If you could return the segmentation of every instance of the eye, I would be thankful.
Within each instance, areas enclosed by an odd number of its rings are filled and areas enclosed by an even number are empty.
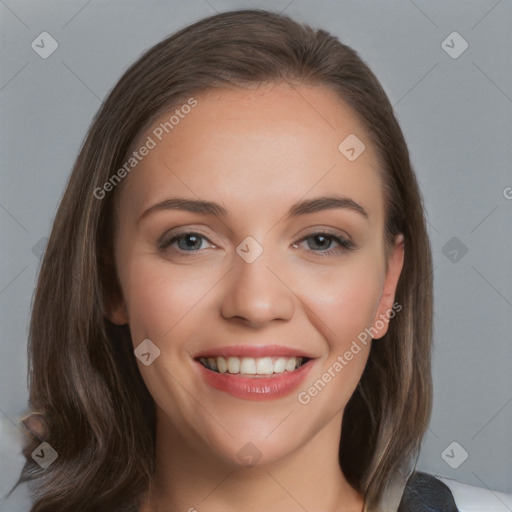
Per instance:
[[[309,249],[316,253],[323,255],[332,255],[341,254],[347,251],[354,250],[354,245],[351,241],[344,237],[324,232],[316,232],[305,237],[293,244],[293,247],[297,248],[299,244],[306,242]]]
[[[308,249],[320,255],[340,255],[345,252],[356,249],[351,241],[344,237],[325,232],[317,232],[311,234],[292,244],[294,248],[298,248],[302,244],[306,243]],[[216,247],[206,236],[196,232],[185,232],[177,234],[171,234],[165,235],[158,243],[159,250],[164,251],[172,247],[175,252],[188,253],[193,254],[203,249]]]
[[[203,235],[195,232],[185,232],[177,235],[165,236],[158,242],[158,248],[162,251],[174,246],[177,251],[190,252],[195,252],[208,247],[215,247],[215,245],[209,241],[209,239]],[[206,241],[210,242],[205,245],[202,243]]]

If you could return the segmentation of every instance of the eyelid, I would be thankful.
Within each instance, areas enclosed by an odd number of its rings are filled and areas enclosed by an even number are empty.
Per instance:
[[[157,247],[162,248],[166,248],[166,243],[171,241],[174,238],[178,237],[182,235],[193,234],[199,235],[205,239],[214,246],[222,245],[216,241],[217,237],[210,232],[206,230],[196,229],[192,226],[184,226],[173,228],[167,231],[158,239],[157,243]]]
[[[292,243],[294,247],[308,239],[318,235],[325,235],[333,239],[334,242],[338,244],[338,247],[325,250],[308,250],[314,254],[328,255],[350,251],[357,249],[357,247],[353,241],[351,236],[339,229],[318,226],[309,228],[299,239]],[[207,230],[199,229],[195,229],[193,226],[187,225],[174,228],[167,231],[161,236],[157,242],[157,246],[160,250],[164,251],[170,248],[175,239],[181,236],[195,234],[202,238],[216,248],[223,245],[215,241],[217,237]],[[183,251],[176,249],[177,253],[193,255],[202,252],[204,249],[193,251]]]
[[[301,235],[297,235],[302,237],[301,240],[305,238],[319,234],[323,234],[344,239],[351,243],[354,243],[351,236],[345,231],[338,228],[323,226],[320,225],[307,228],[301,231],[305,234]]]
[[[354,248],[356,248],[356,244],[352,235],[350,234],[344,229],[327,225],[316,224],[301,230],[295,237],[298,237],[298,241],[302,241],[307,238],[317,235],[328,235],[334,238],[338,238],[345,241],[349,244]]]
[[[320,235],[326,235],[326,237],[331,239],[338,244],[338,247],[333,248],[325,250],[321,250],[317,251],[312,250],[308,251],[314,253],[321,255],[329,255],[339,253],[344,253],[348,251],[353,251],[357,249],[356,245],[354,243],[351,239],[351,237],[338,233],[334,233],[328,230],[320,229],[305,235],[292,245],[296,246],[312,237]]]

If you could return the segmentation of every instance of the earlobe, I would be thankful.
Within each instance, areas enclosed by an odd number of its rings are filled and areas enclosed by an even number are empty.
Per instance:
[[[378,339],[384,336],[388,330],[389,320],[395,316],[397,312],[401,310],[402,306],[394,303],[396,290],[401,272],[403,267],[404,259],[404,239],[402,233],[395,237],[394,245],[388,257],[388,265],[381,295],[373,324],[374,339]]]
[[[128,317],[126,305],[123,300],[123,302],[114,307],[109,308],[105,315],[110,322],[116,325],[122,326],[128,324]]]

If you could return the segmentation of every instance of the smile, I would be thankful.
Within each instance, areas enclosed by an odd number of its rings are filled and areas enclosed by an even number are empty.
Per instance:
[[[291,347],[284,347],[275,345],[257,346],[237,345],[213,350],[208,353],[197,354],[194,359],[200,380],[210,389],[223,392],[234,397],[249,400],[271,400],[283,397],[292,393],[303,381],[315,363],[315,359],[309,354],[303,353]]]
[[[292,372],[299,368],[308,361],[308,358],[298,357],[261,357],[257,358],[247,357],[226,357],[219,356],[217,357],[199,358],[199,362],[206,368],[215,372],[223,374],[250,376],[281,374],[285,372]]]

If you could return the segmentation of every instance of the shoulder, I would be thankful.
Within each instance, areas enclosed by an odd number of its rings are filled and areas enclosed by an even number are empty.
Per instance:
[[[447,485],[435,477],[426,473],[414,471],[408,480],[403,493],[397,512],[459,512],[452,493]]]
[[[453,480],[441,477],[436,477],[426,473],[415,471],[408,480],[397,512],[483,512],[510,512],[512,505],[512,495],[505,494],[466,484]]]
[[[469,485],[458,481],[442,477],[437,477],[447,486],[448,486],[453,495],[458,508],[460,512],[480,512],[484,510],[487,512],[510,512],[512,509],[512,494],[499,492],[476,486]]]

